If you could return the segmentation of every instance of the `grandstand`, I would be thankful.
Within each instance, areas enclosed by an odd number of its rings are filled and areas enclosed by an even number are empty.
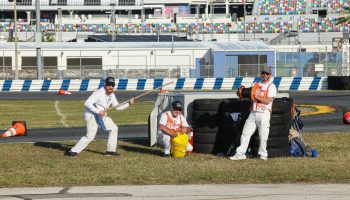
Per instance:
[[[348,5],[345,0],[260,0],[253,1],[223,0],[182,0],[174,2],[169,0],[68,0],[47,0],[39,2],[42,10],[41,19],[42,31],[53,30],[63,33],[63,41],[71,41],[71,34],[65,33],[94,34],[107,34],[113,32],[117,34],[152,34],[156,33],[165,34],[174,31],[188,35],[193,40],[260,40],[277,44],[290,44],[292,38],[292,44],[331,44],[333,37],[342,37],[342,32],[349,32],[347,24],[336,24],[335,18],[344,12],[343,7]],[[18,32],[27,34],[27,38],[23,38],[23,34],[18,34],[21,40],[28,40],[28,35],[35,30],[35,20],[33,16],[35,9],[35,0],[22,0],[17,6],[19,21],[17,28]],[[0,23],[0,33],[8,33],[13,28],[13,4],[7,0],[0,0],[0,5],[2,9]],[[116,12],[115,20],[112,19],[112,13]],[[297,32],[298,34],[287,34],[291,32]],[[172,26],[176,21],[176,28]],[[62,11],[62,16],[58,10]],[[212,34],[208,38],[207,34]],[[235,34],[239,36],[229,36]]]
[[[302,69],[307,61],[303,61],[301,52],[317,53],[318,62],[335,68],[341,66],[339,55],[342,48],[334,51],[334,41],[343,38],[343,34],[349,32],[349,26],[345,23],[337,24],[335,19],[345,13],[348,3],[344,0],[200,0],[179,0],[175,1],[169,0],[40,0],[41,14],[41,30],[45,36],[53,37],[55,42],[86,42],[92,40],[103,41],[98,39],[101,35],[108,36],[128,35],[151,36],[148,38],[159,38],[163,35],[175,35],[180,38],[185,38],[190,41],[196,42],[200,41],[204,42],[213,41],[223,42],[256,41],[263,42],[275,49],[278,54],[276,66],[278,67],[279,61],[284,59],[284,65],[288,64],[288,59],[282,57],[287,54],[295,59],[295,55],[289,55],[289,52],[298,54],[299,60],[288,67],[297,69],[296,76],[311,75],[318,75],[314,69],[305,73]],[[32,42],[36,28],[35,13],[35,0],[21,0],[17,5],[18,20],[17,27],[14,27],[13,18],[14,4],[6,0],[0,0],[1,13],[0,18],[0,41],[13,41],[13,33],[15,28],[18,33],[18,40]],[[339,69],[334,71],[321,73],[321,75],[330,74],[339,74]],[[310,55],[304,56],[309,60],[316,56]],[[291,75],[290,69],[285,75]],[[168,41],[167,45],[174,45]],[[121,40],[111,39],[116,42]],[[316,64],[314,59],[311,64]],[[1,63],[5,66],[5,60]],[[335,59],[329,61],[330,57]]]

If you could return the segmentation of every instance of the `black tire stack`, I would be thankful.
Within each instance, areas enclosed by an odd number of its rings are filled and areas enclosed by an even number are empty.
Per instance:
[[[201,153],[222,153],[227,156],[232,156],[235,152],[236,148],[240,145],[240,139],[244,124],[249,115],[251,102],[250,100],[228,99],[196,99],[193,104],[193,110],[192,119],[194,131],[194,152]],[[279,98],[274,100],[270,124],[270,131],[267,146],[269,157],[288,156],[288,149],[289,145],[288,136],[292,121],[291,112],[293,104],[293,100],[290,98]],[[253,135],[250,141],[249,147],[251,150],[252,156],[257,156],[260,142],[258,132],[257,130]],[[239,113],[240,117],[239,121],[234,122],[231,113]]]
[[[279,98],[274,100],[272,109],[272,113],[270,121],[270,130],[268,139],[267,144],[267,149],[269,157],[273,157],[288,156],[288,151],[289,144],[288,137],[289,131],[291,127],[292,121],[291,110],[292,112],[293,100],[290,98]],[[257,130],[252,137],[250,143],[250,147],[252,151],[253,156],[257,156],[260,142]]]
[[[219,106],[223,99],[196,99],[193,103],[192,123],[193,123],[194,134],[193,138],[194,144],[194,152],[199,153],[217,153],[221,151],[221,143],[220,136],[219,132],[220,118]]]
[[[240,139],[244,124],[249,115],[250,109],[250,101],[245,100],[241,101],[238,99],[226,99],[221,103],[220,110],[221,115],[220,132],[222,149],[222,153],[227,156],[232,156],[235,152],[236,148],[240,145]],[[234,121],[230,113],[238,113],[239,117]]]

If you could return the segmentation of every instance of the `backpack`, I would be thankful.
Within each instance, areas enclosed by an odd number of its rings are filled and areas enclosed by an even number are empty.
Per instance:
[[[289,155],[291,155],[293,157],[303,157],[307,156],[308,148],[300,137],[295,137],[290,140],[290,142],[288,150]]]

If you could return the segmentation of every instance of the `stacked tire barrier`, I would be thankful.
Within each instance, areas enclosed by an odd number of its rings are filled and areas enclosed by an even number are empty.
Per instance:
[[[221,151],[221,141],[219,132],[220,122],[220,115],[219,108],[220,104],[224,99],[198,99],[193,101],[193,106],[192,121],[194,130],[194,134],[193,138],[194,144],[194,152],[201,153],[216,153]]]
[[[240,139],[244,124],[250,113],[250,100],[226,99],[199,99],[194,101],[193,119],[194,133],[194,152],[201,153],[221,153],[227,156],[230,156],[234,154],[236,149],[240,144]],[[279,98],[274,101],[270,124],[270,131],[267,148],[270,157],[284,156],[288,154],[288,136],[292,121],[291,114],[293,103],[292,99],[288,98]],[[250,140],[249,148],[251,149],[252,156],[257,156],[259,145],[259,138],[257,130]]]
[[[328,82],[328,89],[331,90],[350,90],[350,76],[328,76],[327,80]]]
[[[220,134],[222,143],[222,153],[227,156],[232,156],[235,152],[236,148],[240,145],[240,139],[244,124],[249,115],[251,101],[247,100],[242,101],[238,99],[227,99],[222,102],[220,108],[221,118]]]
[[[293,104],[293,100],[290,98],[280,98],[274,100],[272,109],[272,113],[270,121],[270,130],[268,139],[267,144],[267,150],[270,157],[288,156],[288,151],[289,143],[288,136],[292,123],[292,119],[291,112]],[[250,146],[252,150],[252,155],[257,157],[260,142],[257,130],[252,137],[250,142]]]

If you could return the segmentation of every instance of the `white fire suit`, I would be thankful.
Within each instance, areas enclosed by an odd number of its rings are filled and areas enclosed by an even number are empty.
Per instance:
[[[266,149],[267,147],[267,142],[269,134],[270,125],[270,121],[272,109],[272,105],[273,101],[266,105],[262,103],[257,100],[252,100],[251,111],[249,116],[245,123],[241,137],[240,142],[240,146],[236,150],[236,155],[243,155],[246,153],[249,143],[251,137],[254,133],[257,128],[258,128],[260,143],[258,153],[261,157],[266,157],[267,159],[268,153]],[[265,97],[275,98],[277,91],[276,86],[270,81],[266,83],[257,82],[255,83],[260,89],[258,93],[261,97]]]
[[[110,106],[114,107],[119,104],[116,98],[114,93],[110,94],[107,94],[104,87],[102,87],[97,90],[93,92],[91,96],[87,99],[84,105],[85,106],[84,111],[84,116],[87,128],[87,134],[81,138],[77,144],[70,150],[73,152],[79,153],[95,138],[98,128],[98,124],[95,119],[94,113],[98,114],[100,111],[104,111],[110,107]],[[109,131],[107,146],[107,152],[116,152],[117,143],[118,135],[118,129],[117,125],[113,122],[111,118],[107,116],[102,117],[104,123],[106,127]],[[115,109],[118,110],[123,110],[129,107],[129,103],[126,103]]]

